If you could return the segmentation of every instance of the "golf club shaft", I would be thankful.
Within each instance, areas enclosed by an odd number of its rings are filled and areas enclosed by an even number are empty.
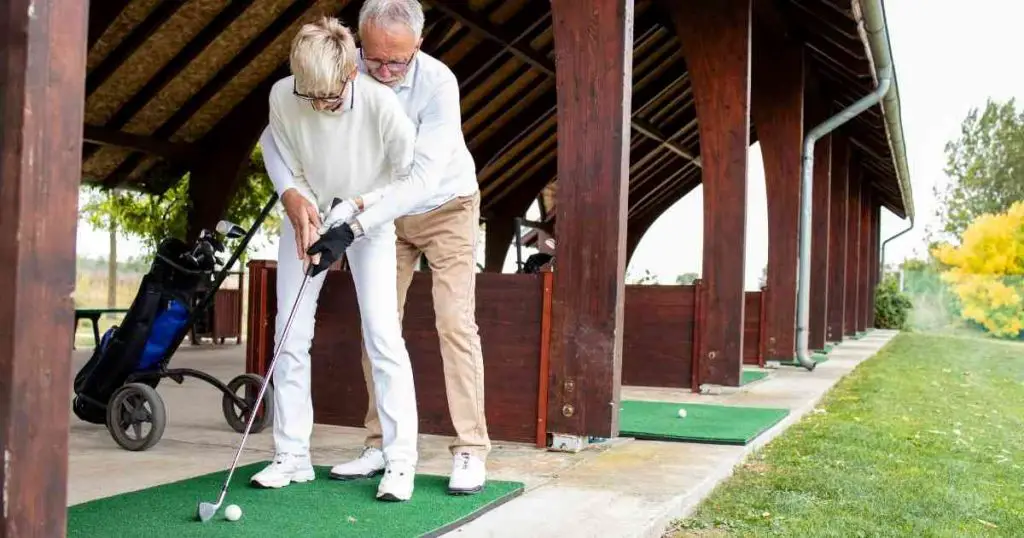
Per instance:
[[[303,296],[306,285],[310,279],[311,269],[307,269],[298,293],[291,310],[278,345],[268,369],[257,398],[250,412],[250,416],[240,444],[222,489],[217,505],[223,502],[229,484],[256,416],[256,411],[261,403],[271,379],[277,361],[285,342],[298,306]]]

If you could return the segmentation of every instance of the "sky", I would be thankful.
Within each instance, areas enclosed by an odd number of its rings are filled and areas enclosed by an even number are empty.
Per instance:
[[[987,99],[1004,100],[1015,97],[1024,105],[1024,70],[1018,56],[1021,44],[1019,21],[1024,17],[1024,2],[1009,0],[885,0],[886,14],[902,109],[902,119],[916,215],[914,229],[888,244],[885,261],[894,264],[909,257],[923,257],[926,230],[936,228],[934,186],[946,182],[944,144],[958,137],[961,122],[972,108],[983,108]],[[673,283],[677,275],[688,272],[700,273],[702,240],[702,192],[700,186],[665,212],[642,239],[626,272],[634,278],[650,270],[662,283]],[[767,219],[764,176],[759,146],[753,145],[748,158],[748,204],[746,229],[745,288],[755,290],[767,259]],[[79,221],[78,256],[106,257],[109,240],[106,232],[98,231]],[[882,209],[882,240],[904,230],[910,223]],[[139,242],[121,237],[118,242],[119,258],[139,254]],[[265,246],[253,254],[254,258],[275,258],[277,253],[273,241],[264,241]],[[514,268],[515,253],[510,249],[505,268]]]

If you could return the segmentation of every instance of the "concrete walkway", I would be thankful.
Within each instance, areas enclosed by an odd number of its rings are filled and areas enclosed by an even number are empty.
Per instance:
[[[490,478],[525,482],[527,493],[447,535],[462,537],[660,537],[671,520],[685,516],[746,457],[807,414],[837,381],[882,347],[896,332],[874,331],[861,340],[842,343],[813,373],[793,366],[774,369],[769,377],[728,395],[698,395],[686,391],[629,387],[623,389],[623,399],[713,403],[790,408],[791,415],[746,446],[735,446],[617,439],[595,445],[578,454],[548,452],[529,445],[496,444],[488,464]],[[230,463],[240,436],[229,429],[221,413],[220,392],[200,382],[188,381],[181,387],[169,381],[159,387],[168,411],[168,426],[161,442],[146,452],[134,453],[118,448],[104,427],[84,423],[71,416],[69,505],[225,469]],[[200,368],[226,381],[244,370],[244,347],[234,346],[193,348],[184,345],[175,360],[175,366]],[[362,442],[361,429],[319,426],[314,430],[313,459],[315,464],[332,464],[357,456]],[[451,464],[446,437],[421,436],[421,473],[448,475]],[[269,430],[249,438],[242,463],[270,459],[272,446]],[[74,358],[75,371],[87,360],[87,352],[79,351]]]

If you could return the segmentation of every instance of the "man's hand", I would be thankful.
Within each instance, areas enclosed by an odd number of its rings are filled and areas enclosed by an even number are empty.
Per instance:
[[[330,229],[311,245],[306,253],[313,257],[312,270],[309,276],[315,276],[326,270],[343,255],[354,239],[354,232],[347,222],[338,226]]]
[[[284,192],[281,199],[287,215],[296,233],[297,256],[301,260],[306,258],[306,251],[315,240],[312,234],[322,226],[319,210],[296,189],[292,188]]]
[[[327,229],[348,221],[353,216],[358,213],[360,209],[357,204],[356,200],[345,200],[335,199],[331,209],[325,218],[320,230],[322,234]]]

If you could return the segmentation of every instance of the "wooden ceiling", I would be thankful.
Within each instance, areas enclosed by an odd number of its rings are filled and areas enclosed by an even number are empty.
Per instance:
[[[216,152],[216,140],[203,139],[237,104],[287,73],[287,46],[299,25],[322,14],[334,14],[354,28],[361,0],[107,0],[93,3],[90,17],[83,183],[158,192],[172,185],[195,158],[207,159]],[[556,178],[556,103],[550,5],[549,0],[424,0],[427,20],[423,49],[451,66],[461,85],[464,134],[478,166],[483,215],[521,215],[549,184],[547,210],[551,209]],[[652,220],[700,183],[699,137],[693,95],[681,49],[668,17],[653,0],[637,0],[634,34],[629,203],[629,220]],[[770,13],[808,50],[811,75],[837,111],[873,89],[871,69],[847,0],[756,0],[757,14]],[[885,206],[902,217],[904,209],[880,107],[874,107],[845,126]]]

